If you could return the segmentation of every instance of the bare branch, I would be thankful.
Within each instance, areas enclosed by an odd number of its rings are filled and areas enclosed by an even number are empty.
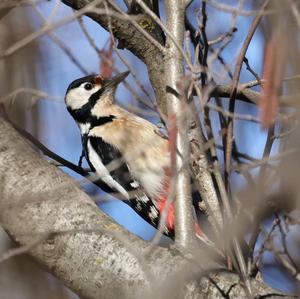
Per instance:
[[[243,85],[242,85],[237,87],[236,99],[249,103],[255,104],[258,105],[259,100],[261,96],[261,93],[255,91],[247,88],[244,88]],[[231,91],[231,86],[229,85],[216,85],[213,89],[211,93],[212,98],[213,97],[223,97],[226,101],[230,97]],[[281,96],[279,99],[279,105],[282,107],[298,107],[300,103],[298,102],[299,95],[296,94],[294,95]]]
[[[73,290],[82,297],[91,299],[102,298],[152,298],[162,293],[178,294],[178,291],[187,290],[186,296],[197,296],[194,290],[184,287],[189,279],[199,272],[199,266],[186,261],[176,250],[156,247],[141,262],[136,254],[148,253],[149,243],[131,235],[99,210],[93,202],[77,185],[70,177],[42,159],[5,120],[0,120],[0,165],[2,181],[1,186],[0,217],[2,224],[12,237],[23,247],[8,254],[5,258],[29,250],[30,254]],[[213,281],[218,284],[220,289],[228,289],[234,284],[240,298],[246,298],[242,287],[237,285],[238,277],[233,274],[221,274],[214,274]],[[207,294],[207,299],[218,298],[223,298],[214,284],[204,278],[199,281],[201,290]],[[261,295],[273,294],[280,295],[280,293],[266,287],[259,282],[255,282],[255,287]],[[172,278],[177,278],[177,285],[167,283]],[[180,273],[180,279],[175,277],[171,273]],[[147,273],[158,280],[153,282]],[[205,259],[200,261],[204,269]],[[30,197],[36,197],[35,201],[30,201]],[[166,282],[162,287],[161,281]]]
[[[182,247],[187,248],[191,246],[195,241],[195,231],[192,211],[192,207],[190,183],[189,172],[185,169],[181,169],[184,163],[183,159],[189,151],[187,142],[186,141],[186,131],[179,126],[177,137],[177,150],[181,155],[176,157],[177,166],[176,170],[178,173],[176,199],[175,204],[176,226],[175,230],[176,236],[175,242]],[[170,35],[167,36],[168,53],[168,57],[165,62],[166,85],[175,90],[178,83],[182,80],[184,72],[183,69],[183,58],[179,50],[178,46],[182,47],[183,43],[184,33],[185,5],[182,0],[167,0],[165,3],[167,18],[167,26],[171,32],[173,37]],[[170,118],[182,119],[181,113],[185,113],[183,111],[184,104],[172,93],[167,93],[168,113]],[[176,40],[176,45],[173,41],[174,37]]]

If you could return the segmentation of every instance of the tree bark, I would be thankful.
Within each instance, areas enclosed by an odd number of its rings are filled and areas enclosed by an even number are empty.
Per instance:
[[[0,170],[1,184],[0,217],[2,225],[14,240],[22,246],[27,246],[30,254],[44,267],[58,278],[80,296],[91,299],[102,298],[149,298],[171,296],[178,298],[187,295],[193,298],[222,298],[222,293],[216,288],[215,283],[225,292],[232,286],[231,294],[238,294],[237,298],[246,298],[242,287],[239,283],[233,286],[239,280],[237,275],[224,272],[212,275],[210,281],[206,278],[208,274],[207,270],[213,265],[205,255],[196,262],[187,260],[177,251],[171,248],[151,247],[149,243],[131,234],[117,224],[100,210],[92,200],[83,192],[75,181],[56,167],[41,158],[27,142],[4,120],[0,118]],[[253,284],[259,295],[276,293],[268,298],[275,298],[281,294],[269,288],[259,281],[254,281]],[[187,287],[188,280],[198,278],[202,292],[199,294],[195,289]]]

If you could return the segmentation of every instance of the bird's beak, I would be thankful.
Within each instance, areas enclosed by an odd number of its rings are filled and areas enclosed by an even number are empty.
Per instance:
[[[115,76],[110,79],[106,79],[104,83],[104,88],[114,88],[128,76],[130,72],[128,71],[121,73]]]

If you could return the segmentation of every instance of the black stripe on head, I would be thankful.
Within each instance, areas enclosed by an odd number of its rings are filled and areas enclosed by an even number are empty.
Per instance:
[[[94,84],[95,78],[96,75],[90,75],[77,79],[70,83],[70,84],[67,89],[66,94],[72,89],[74,89],[80,86],[82,83],[89,82]]]

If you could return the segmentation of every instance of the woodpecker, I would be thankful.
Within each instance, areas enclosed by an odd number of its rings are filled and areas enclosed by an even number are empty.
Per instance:
[[[128,76],[129,72],[124,72],[110,79],[97,75],[88,76],[75,80],[69,85],[65,97],[67,109],[80,128],[84,156],[91,168],[105,185],[104,190],[108,192],[119,192],[126,199],[128,204],[141,216],[152,225],[157,228],[161,214],[165,207],[170,191],[170,156],[168,139],[160,133],[155,125],[144,119],[123,109],[115,103],[115,92],[118,85]],[[164,233],[172,238],[174,237],[174,209],[172,203],[168,208]]]

